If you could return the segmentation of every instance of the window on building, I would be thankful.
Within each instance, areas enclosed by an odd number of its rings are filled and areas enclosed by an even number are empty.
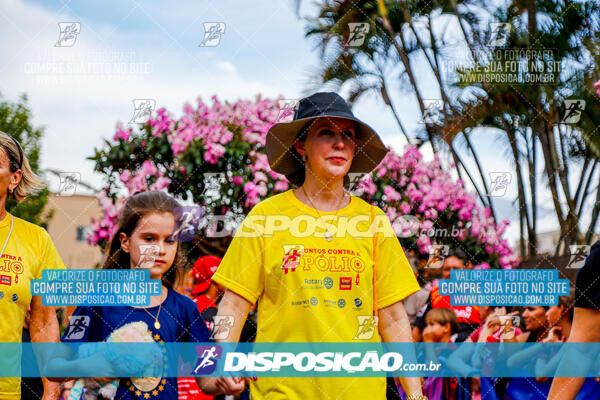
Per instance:
[[[79,242],[86,242],[87,240],[87,236],[90,229],[89,227],[82,226],[78,226],[76,232],[76,240]]]

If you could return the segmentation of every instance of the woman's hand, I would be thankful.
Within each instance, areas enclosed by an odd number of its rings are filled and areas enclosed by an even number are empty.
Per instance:
[[[210,377],[198,377],[197,381],[200,388],[206,395],[232,395],[236,396],[242,393],[245,387],[245,378],[235,377],[218,377],[214,378]]]

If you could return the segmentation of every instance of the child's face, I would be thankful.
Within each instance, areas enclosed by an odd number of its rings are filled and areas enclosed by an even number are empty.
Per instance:
[[[175,259],[178,243],[171,238],[174,229],[175,221],[173,214],[169,213],[151,213],[144,216],[140,219],[136,227],[129,238],[122,232],[120,237],[122,249],[130,255],[130,268],[136,268],[144,256],[142,253],[147,251],[148,245],[155,245],[159,252],[155,254],[155,260],[153,266],[149,268],[152,279],[158,279],[169,270]]]
[[[425,341],[434,342],[441,342],[446,334],[450,332],[449,324],[445,324],[443,325],[436,321],[428,320],[425,328],[422,335],[428,339]]]

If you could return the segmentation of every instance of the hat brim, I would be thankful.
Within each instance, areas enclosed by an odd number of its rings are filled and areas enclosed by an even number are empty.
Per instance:
[[[192,294],[199,294],[205,292],[210,286],[211,282],[210,278],[208,281],[197,283],[194,287],[192,291]]]
[[[272,170],[284,175],[288,175],[303,167],[303,163],[291,150],[291,146],[303,127],[310,121],[320,118],[341,118],[355,122],[357,129],[356,133],[357,141],[356,150],[349,173],[368,173],[375,169],[388,152],[380,137],[370,126],[355,118],[349,118],[347,114],[339,115],[335,113],[305,118],[273,125],[267,133],[266,142],[266,151],[268,160]]]

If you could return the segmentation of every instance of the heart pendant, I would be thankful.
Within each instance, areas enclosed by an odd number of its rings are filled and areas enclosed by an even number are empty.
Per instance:
[[[156,330],[160,329],[161,325],[159,321],[156,320],[154,324],[155,329],[158,329]]]
[[[324,235],[325,239],[328,241],[332,241],[333,237],[333,233],[331,233],[327,228],[326,231]]]

